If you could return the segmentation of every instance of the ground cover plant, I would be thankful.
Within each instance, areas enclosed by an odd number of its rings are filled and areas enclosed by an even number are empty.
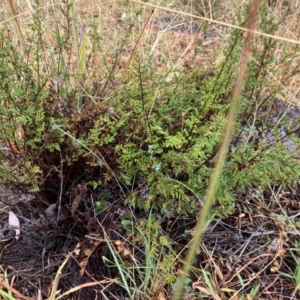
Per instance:
[[[67,1],[27,1],[23,3],[9,1],[1,5],[2,25],[0,35],[0,88],[1,150],[0,179],[3,187],[2,204],[2,298],[12,299],[21,297],[46,299],[172,299],[178,285],[199,213],[220,152],[226,118],[234,97],[233,91],[241,73],[239,61],[243,53],[250,8],[246,2],[238,1],[234,4],[206,1],[196,6],[192,2],[184,3],[157,3],[86,1]],[[294,3],[261,1],[256,31],[247,53],[250,57],[240,93],[234,130],[202,238],[180,299],[280,299],[298,297],[299,273],[297,252],[299,247],[298,229],[299,133],[298,84],[299,62],[298,21],[299,7]],[[8,236],[7,211],[13,211],[20,221],[20,239]]]

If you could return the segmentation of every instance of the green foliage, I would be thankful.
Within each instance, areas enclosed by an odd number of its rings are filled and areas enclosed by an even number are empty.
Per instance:
[[[135,242],[136,246],[144,248],[145,258],[145,262],[146,268],[145,273],[155,271],[156,274],[161,274],[157,276],[162,276],[164,281],[169,284],[173,284],[176,279],[173,268],[174,261],[176,260],[176,256],[172,248],[171,242],[168,236],[164,234],[159,220],[150,212],[148,219],[144,219],[138,224],[126,219],[122,221],[122,224],[126,230],[128,235]],[[148,276],[140,274],[140,279],[144,276],[147,278]],[[144,272],[142,266],[140,272]]]
[[[220,64],[210,68],[200,67],[187,73],[175,68],[161,74],[151,62],[143,64],[137,54],[133,59],[126,83],[119,84],[116,67],[122,53],[123,45],[114,58],[114,65],[109,70],[105,57],[97,69],[87,54],[88,37],[84,36],[83,43],[79,45],[78,32],[73,28],[56,27],[57,53],[52,51],[49,60],[53,63],[46,71],[42,68],[44,33],[38,17],[33,19],[31,48],[26,50],[27,60],[3,28],[0,34],[0,116],[1,122],[0,139],[11,151],[1,150],[1,182],[20,182],[28,184],[35,191],[48,185],[56,191],[64,174],[64,193],[79,179],[96,189],[110,183],[114,188],[116,182],[127,204],[146,210],[155,209],[168,216],[179,213],[192,213],[199,209],[204,192],[208,185],[222,136],[225,119],[230,103],[234,81],[237,75],[237,66],[244,34],[234,28],[223,52],[224,58]],[[259,114],[259,107],[275,97],[278,88],[267,75],[275,63],[276,41],[266,37],[257,37],[257,42],[253,44],[252,53],[254,59],[249,62],[249,68],[240,106],[235,135],[216,196],[215,216],[227,216],[236,208],[235,195],[250,186],[264,188],[271,184],[286,184],[298,178],[300,169],[296,159],[279,141],[278,125],[269,128],[276,138],[272,145],[266,145],[262,138],[267,122]],[[278,25],[263,5],[261,11],[260,27],[267,33],[273,34]],[[91,19],[93,41],[92,48],[93,53],[103,50],[104,44]],[[76,21],[74,7],[66,3],[61,12],[65,19]],[[259,132],[259,136],[244,141],[242,136],[250,127]],[[72,69],[71,48],[73,44],[80,59]],[[286,83],[296,71],[285,73],[279,68],[274,70],[279,77],[280,71]],[[270,95],[266,102],[262,91],[265,86],[269,87]],[[289,64],[293,54],[286,54],[281,63]],[[47,87],[47,81],[56,81],[57,89]],[[178,75],[174,80],[167,80],[173,73]],[[265,121],[262,128],[256,127],[258,122]],[[245,23],[242,13],[239,22]],[[85,87],[84,91],[80,89],[80,85]]]
[[[153,214],[149,214],[148,220],[144,219],[139,223],[141,224],[136,224],[126,219],[122,221],[122,223],[127,232],[129,236],[134,236],[134,240],[139,244],[145,246],[146,250],[147,257],[157,259],[161,257],[161,253],[166,249],[171,250],[171,243],[166,235],[162,235],[162,231],[160,222],[155,217]]]

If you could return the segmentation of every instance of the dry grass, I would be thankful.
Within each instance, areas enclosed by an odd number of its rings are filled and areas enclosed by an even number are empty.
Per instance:
[[[113,62],[115,51],[123,47],[124,37],[129,35],[118,67],[124,67],[135,45],[144,25],[153,8],[155,12],[142,36],[136,51],[142,61],[150,60],[155,63],[160,70],[166,71],[173,67],[188,67],[192,68],[207,63],[211,66],[211,58],[217,64],[222,58],[220,51],[226,44],[230,29],[236,24],[237,11],[243,7],[245,3],[241,0],[234,3],[215,1],[203,1],[200,16],[194,8],[195,3],[191,1],[170,6],[162,0],[154,5],[137,1],[126,3],[111,1],[88,0],[90,1],[74,1],[74,24],[67,24],[67,20],[58,9],[61,3],[60,1],[41,1],[40,11],[41,25],[44,31],[45,69],[49,63],[49,56],[57,47],[57,24],[60,28],[63,26],[72,30],[74,40],[73,47],[69,53],[71,62],[70,73],[77,74],[79,65],[78,48],[82,40],[86,39],[86,56],[93,56],[91,68],[99,68],[103,73],[103,65]],[[278,51],[274,67],[281,69],[280,63],[284,51],[291,53],[294,43],[299,43],[297,35],[299,24],[297,17],[298,5],[295,1],[288,6],[291,11],[288,16],[284,16],[287,6],[281,1],[276,1],[270,12],[274,15],[274,19],[284,18],[282,24],[273,37],[283,42],[278,42]],[[34,10],[30,1],[16,2],[15,7],[22,35],[26,36],[30,29],[28,25],[32,22]],[[292,82],[283,84],[281,92],[292,98],[298,95],[298,79],[295,75]],[[95,22],[97,30],[102,37],[101,50],[93,51],[92,42],[91,22]],[[2,15],[3,23],[13,25],[12,15],[8,15],[3,6]],[[293,61],[290,69],[299,62],[297,56]],[[194,51],[198,47],[202,54],[195,56]],[[132,22],[135,26],[129,29],[128,22]],[[284,73],[292,72],[284,66]],[[10,25],[12,32],[16,32],[15,27]],[[272,78],[280,83],[282,78]],[[139,16],[135,16],[136,10],[141,12]],[[215,17],[212,11],[219,12]],[[194,28],[193,34],[187,33]],[[26,47],[31,47],[27,40]],[[91,70],[87,69],[86,77]],[[203,6],[207,10],[204,15]],[[209,20],[214,16],[215,20]]]

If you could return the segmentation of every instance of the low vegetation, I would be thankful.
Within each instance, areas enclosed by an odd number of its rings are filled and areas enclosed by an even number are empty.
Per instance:
[[[299,156],[299,38],[293,34],[300,28],[297,19],[300,9],[296,4],[283,1],[260,1],[257,23],[249,17],[253,8],[243,1],[203,1],[196,6],[191,2],[161,3],[90,0],[39,1],[19,3],[8,0],[0,8],[3,22],[0,32],[0,138],[1,144],[0,180],[2,188],[2,289],[0,295],[6,299],[173,299],[183,278],[183,290],[179,299],[279,299],[299,297],[298,184],[300,171]],[[7,211],[13,211],[20,220],[20,239],[3,237],[7,232]],[[198,245],[186,278],[181,277],[196,229],[203,232],[202,241]],[[199,213],[209,206],[207,190],[213,188],[211,196],[212,205],[200,228],[195,227]],[[235,101],[239,103],[233,120],[228,117]],[[216,188],[211,185],[215,170],[220,170]],[[249,43],[247,28],[257,27]],[[224,141],[224,133],[231,125],[232,136]],[[226,159],[216,164],[224,148],[227,152]]]

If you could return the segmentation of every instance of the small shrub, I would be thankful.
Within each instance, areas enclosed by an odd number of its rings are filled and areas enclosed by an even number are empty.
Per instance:
[[[126,76],[126,82],[120,83],[116,68],[122,54],[122,48],[108,68],[105,59],[101,62],[107,76],[101,78],[101,84],[95,81],[95,76],[101,76],[92,68],[93,59],[87,56],[69,27],[57,28],[56,38],[57,48],[51,55],[52,66],[43,69],[42,64],[45,54],[42,46],[45,42],[39,18],[33,18],[31,48],[26,50],[26,60],[4,28],[1,32],[0,67],[1,130],[0,139],[10,149],[1,151],[1,179],[2,183],[17,182],[28,184],[33,192],[47,188],[55,198],[63,178],[62,193],[66,194],[75,181],[85,182],[95,189],[108,185],[114,193],[122,194],[127,203],[145,210],[156,209],[168,216],[174,213],[191,213],[199,208],[214,165],[222,135],[226,114],[230,105],[234,80],[238,74],[237,65],[244,34],[234,28],[229,38],[222,62],[212,68],[199,67],[189,72],[173,69],[161,74],[155,64],[146,63],[136,54]],[[275,61],[276,42],[268,37],[257,37],[252,50],[253,58],[250,62],[236,125],[236,132],[220,183],[213,215],[227,216],[236,207],[235,195],[249,186],[258,186],[264,188],[271,184],[286,184],[297,179],[300,171],[297,159],[278,142],[282,137],[277,136],[270,146],[261,139],[264,128],[254,127],[260,134],[244,143],[242,137],[252,124],[256,126],[255,116],[259,107],[268,103],[277,96],[278,88],[268,76],[269,70],[288,82],[297,71],[298,65],[290,73],[276,64],[288,65],[293,58],[293,52],[289,52],[280,61]],[[261,8],[260,28],[266,33],[273,34],[277,25],[267,11],[267,6]],[[79,64],[73,65],[72,52],[73,42],[82,58]],[[95,55],[99,50],[100,36],[93,30],[94,42],[91,46]],[[75,20],[71,13],[71,6],[66,4],[62,14],[66,20]],[[270,91],[267,99],[263,93],[265,86]],[[277,124],[270,129],[276,136]],[[242,13],[239,21],[243,26],[244,18]],[[286,135],[291,136],[296,132],[288,131]],[[85,91],[77,87],[85,85]]]

